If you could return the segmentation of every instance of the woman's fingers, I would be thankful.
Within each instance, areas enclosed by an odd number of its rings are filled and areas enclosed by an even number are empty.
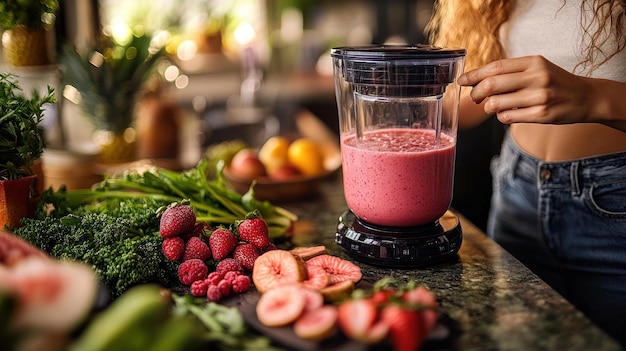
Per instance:
[[[484,105],[485,113],[490,114],[496,113],[500,111],[525,108],[533,106],[538,106],[542,108],[546,108],[549,101],[549,97],[550,93],[548,89],[535,89],[521,88],[518,90],[513,90],[512,92],[503,94],[490,94],[485,96],[485,100],[488,97]],[[474,97],[472,93],[472,98]]]
[[[539,56],[529,56],[525,57],[522,57],[495,61],[476,69],[466,72],[458,78],[458,83],[463,86],[473,86],[479,83],[488,77],[518,72],[522,72],[527,70],[532,66],[538,64],[542,64],[541,62],[543,58]]]
[[[504,123],[530,122],[563,124],[589,120],[594,116],[589,116],[589,107],[594,103],[589,103],[591,86],[587,79],[568,72],[540,56],[529,56],[519,58],[499,60],[477,69],[467,72],[459,78],[459,84],[465,86],[473,86],[469,96],[476,103],[481,103],[486,114],[497,114],[498,118]]]
[[[494,76],[490,76],[481,81],[473,87],[470,96],[475,103],[481,103],[485,98],[498,95],[517,92],[521,90],[527,89],[533,85],[536,78],[526,73],[510,73]]]

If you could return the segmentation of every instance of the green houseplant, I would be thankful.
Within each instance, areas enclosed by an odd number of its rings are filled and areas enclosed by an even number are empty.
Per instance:
[[[38,176],[33,169],[33,165],[40,159],[45,147],[45,132],[40,124],[43,118],[44,104],[55,102],[54,91],[49,86],[47,93],[42,96],[37,91],[33,91],[31,97],[27,97],[21,89],[15,76],[9,73],[0,74],[0,228],[19,226],[21,217],[26,217],[32,214],[33,198],[37,195],[34,186]]]
[[[52,61],[50,56],[47,37],[47,28],[54,23],[55,15],[59,7],[58,0],[3,0],[0,4],[0,29],[4,30],[2,41],[3,43],[5,59],[9,65],[18,66],[35,66],[48,64]]]
[[[142,36],[133,36],[127,43],[121,44],[109,43],[81,52],[69,45],[64,48],[61,58],[61,67],[65,84],[74,87],[80,95],[76,102],[90,120],[96,131],[107,131],[109,142],[100,145],[100,156],[103,163],[132,161],[135,156],[134,143],[129,143],[128,132],[134,127],[135,117],[135,105],[156,65],[164,55],[164,49],[151,47],[151,36]]]

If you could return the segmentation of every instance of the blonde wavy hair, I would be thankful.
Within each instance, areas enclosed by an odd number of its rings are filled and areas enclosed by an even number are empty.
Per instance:
[[[425,29],[431,43],[444,47],[464,47],[467,51],[466,70],[473,69],[498,59],[504,58],[504,50],[499,40],[498,34],[501,26],[508,20],[514,5],[514,0],[436,0],[433,17]],[[592,71],[622,50],[626,45],[625,21],[626,15],[626,0],[581,0],[581,21],[583,26],[584,34],[589,38],[587,47],[581,48],[585,58],[577,65]],[[613,52],[603,52],[603,45],[615,39],[617,46]],[[591,21],[584,19],[582,14],[590,9],[594,12]],[[590,29],[597,28],[596,32]]]

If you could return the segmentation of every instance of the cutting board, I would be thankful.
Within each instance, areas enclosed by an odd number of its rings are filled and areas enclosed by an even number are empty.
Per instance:
[[[300,338],[295,334],[291,325],[280,327],[267,327],[262,324],[257,317],[256,312],[256,303],[260,297],[260,293],[254,289],[245,293],[233,296],[222,302],[226,305],[238,308],[248,325],[260,333],[269,337],[281,346],[296,351],[358,351],[391,350],[390,344],[384,344],[372,346],[355,341],[348,338],[340,332],[322,341],[312,341]],[[435,350],[439,351],[448,350],[453,350],[454,341],[458,336],[459,332],[454,321],[444,314],[441,314],[437,325],[433,331],[425,341],[421,350]],[[372,285],[361,281],[357,286],[364,284]]]

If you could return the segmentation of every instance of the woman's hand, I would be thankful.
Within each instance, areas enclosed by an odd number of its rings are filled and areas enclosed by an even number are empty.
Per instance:
[[[479,104],[484,101],[484,111],[488,114],[497,114],[497,119],[506,124],[522,122],[561,124],[584,122],[590,122],[592,111],[593,98],[592,93],[593,79],[575,75],[564,70],[541,56],[528,56],[518,58],[506,59],[495,61],[480,68],[467,72],[459,78],[458,83],[463,86],[473,86],[470,96],[475,103]]]

